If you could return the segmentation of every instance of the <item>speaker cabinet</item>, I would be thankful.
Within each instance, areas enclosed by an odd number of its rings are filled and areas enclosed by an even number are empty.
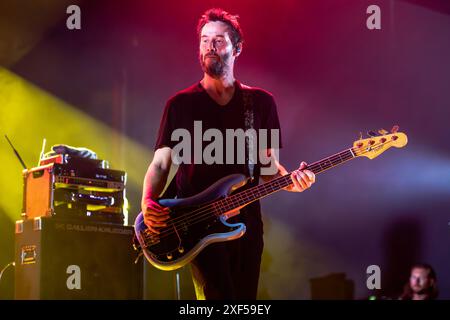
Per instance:
[[[40,217],[16,222],[15,245],[15,299],[143,299],[143,263],[141,258],[135,265],[136,253],[132,248],[133,227],[80,221],[59,220],[54,217]]]

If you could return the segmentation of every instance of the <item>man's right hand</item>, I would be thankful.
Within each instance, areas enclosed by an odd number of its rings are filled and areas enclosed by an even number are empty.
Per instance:
[[[169,215],[170,210],[168,207],[164,207],[160,205],[154,200],[149,199],[144,201],[142,205],[142,211],[144,218],[144,222],[150,231],[154,233],[159,234],[160,233],[159,228],[165,227],[168,225],[164,222],[171,217]]]

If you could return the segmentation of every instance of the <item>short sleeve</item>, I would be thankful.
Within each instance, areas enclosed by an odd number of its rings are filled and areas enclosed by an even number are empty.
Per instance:
[[[268,129],[268,148],[271,148],[271,130],[278,130],[278,145],[280,149],[282,146],[282,142],[281,129],[277,110],[277,106],[273,97],[271,94],[266,94],[264,97],[266,109],[265,113],[265,118],[262,124],[262,128]]]
[[[163,115],[161,119],[158,135],[154,150],[155,151],[160,148],[164,147],[168,147],[173,148],[177,141],[172,141],[171,137],[173,132],[176,127],[176,119],[175,110],[176,110],[173,99],[170,99],[167,103],[164,109]]]

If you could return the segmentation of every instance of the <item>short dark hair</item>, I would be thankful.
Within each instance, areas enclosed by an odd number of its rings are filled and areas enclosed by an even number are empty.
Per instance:
[[[230,37],[234,48],[237,49],[239,43],[243,43],[244,39],[243,38],[243,34],[242,30],[238,21],[239,17],[238,15],[233,15],[224,10],[220,8],[212,8],[204,12],[204,13],[198,21],[197,30],[198,37],[200,38],[202,28],[209,22],[219,21],[225,23],[229,27],[230,31]]]

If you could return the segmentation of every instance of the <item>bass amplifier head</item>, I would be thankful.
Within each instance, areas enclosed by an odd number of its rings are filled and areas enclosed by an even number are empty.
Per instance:
[[[93,166],[76,166],[56,162],[23,171],[24,182],[22,218],[50,217],[56,215],[65,216],[69,218],[86,218],[90,220],[122,224],[127,220],[126,194],[125,190],[126,175],[124,171],[97,168]],[[89,158],[82,161],[94,161]]]

